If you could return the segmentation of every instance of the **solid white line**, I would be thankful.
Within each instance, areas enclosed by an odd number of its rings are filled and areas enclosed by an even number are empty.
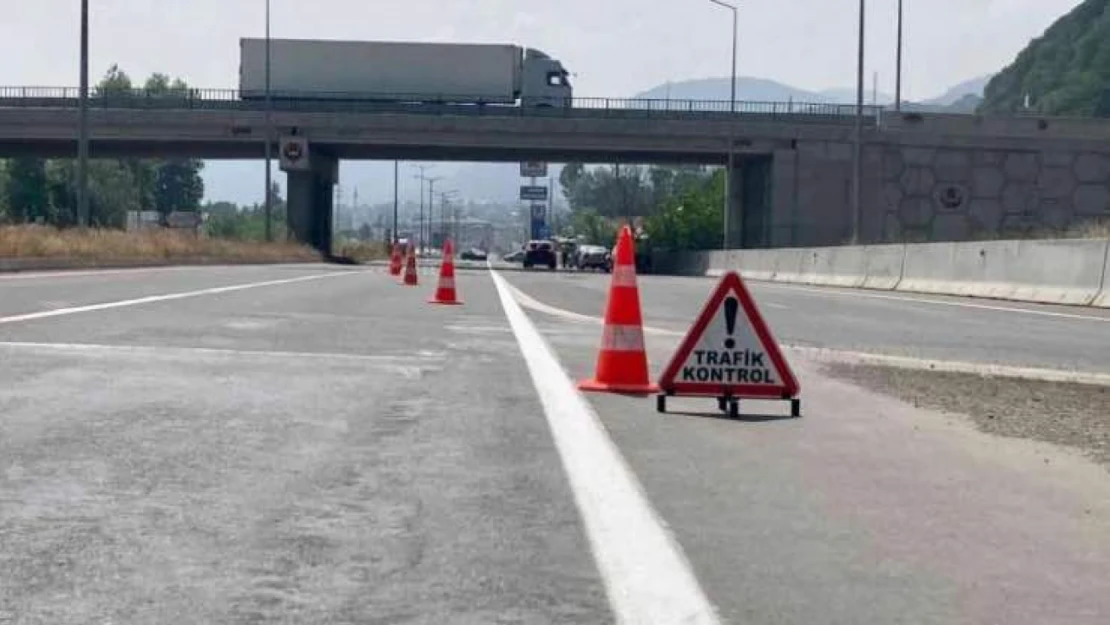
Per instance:
[[[498,294],[532,378],[565,470],[596,561],[618,623],[629,625],[719,624],[716,612],[701,588],[684,554],[648,501],[637,479],[608,435],[593,409],[575,388],[546,342],[515,300],[510,287],[497,272],[491,270]]]
[[[117,353],[124,355],[156,356],[160,355],[190,357],[200,356],[258,358],[295,359],[301,358],[308,359],[342,360],[356,362],[371,362],[387,364],[402,364],[423,361],[442,362],[444,354],[440,352],[417,352],[410,354],[385,355],[381,354],[357,354],[326,352],[308,352],[230,349],[183,346],[123,345],[84,343],[6,342],[0,342],[0,350],[57,351],[75,353]]]
[[[242,284],[144,297],[135,299],[115,301],[82,306],[62,308],[23,314],[6,317],[0,317],[0,324],[4,324],[49,318],[87,312],[91,312],[159,302],[169,301],[202,296],[226,293],[268,286],[273,286],[346,275],[354,275],[358,272],[343,271],[284,279]]]
[[[107,276],[131,273],[145,273],[159,271],[176,271],[188,269],[197,269],[212,268],[212,266],[190,265],[186,266],[163,266],[105,269],[79,269],[22,271],[9,273],[0,273],[0,281],[8,281],[38,279],[82,277],[93,275],[100,276]]]
[[[1014,313],[1110,323],[1110,317],[1105,317],[1031,309],[1027,308],[979,304],[968,302],[941,300],[924,297],[915,297],[876,293],[864,290],[840,290],[833,288],[812,287],[774,282],[758,281],[759,285],[825,296],[859,298],[900,301],[904,302]]]

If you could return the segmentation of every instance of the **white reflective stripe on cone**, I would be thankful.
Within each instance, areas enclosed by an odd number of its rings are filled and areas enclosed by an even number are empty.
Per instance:
[[[609,351],[618,351],[635,352],[644,351],[645,347],[642,327],[637,325],[606,325],[603,332],[601,349]]]
[[[439,289],[455,289],[455,282],[454,278],[440,278],[438,283]]]
[[[617,265],[613,267],[612,280],[612,286],[621,287],[637,287],[635,268],[631,265]]]

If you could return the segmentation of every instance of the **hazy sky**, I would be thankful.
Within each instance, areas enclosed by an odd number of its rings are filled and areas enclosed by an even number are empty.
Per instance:
[[[625,97],[667,81],[729,74],[730,12],[703,0],[271,0],[273,37],[497,42],[537,47],[562,60],[574,74],[576,95]],[[238,37],[263,35],[265,0],[91,0],[91,70],[95,79],[114,61],[136,78],[157,71],[179,76],[196,87],[236,87],[238,66]],[[906,0],[904,98],[921,99],[937,95],[953,84],[1000,68],[1055,19],[1077,4],[1079,0]],[[857,0],[741,0],[740,9],[739,73],[810,89],[853,86],[855,73]],[[6,3],[0,33],[0,85],[76,85],[78,73],[79,0],[14,0]],[[867,87],[874,71],[879,73],[879,90],[893,93],[896,0],[867,0]]]

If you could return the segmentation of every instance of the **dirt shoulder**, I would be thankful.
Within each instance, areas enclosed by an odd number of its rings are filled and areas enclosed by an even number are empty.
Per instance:
[[[870,365],[828,364],[823,368],[827,374],[900,399],[915,406],[967,416],[981,431],[1002,436],[1023,438],[1063,445],[1079,450],[1096,461],[1110,467],[1110,387],[1103,386],[983,376]]]

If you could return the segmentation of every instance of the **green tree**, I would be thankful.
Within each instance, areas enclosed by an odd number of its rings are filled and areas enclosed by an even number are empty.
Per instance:
[[[51,215],[51,204],[49,196],[45,160],[38,158],[17,158],[11,160],[6,168],[5,191],[10,213],[9,217],[16,223],[24,223],[50,219]]]
[[[1041,37],[1035,39],[1019,53],[1013,62],[988,83],[979,111],[985,113],[1011,113],[1024,111],[1027,96],[1033,111],[1045,114],[1081,116],[1106,115],[1108,108],[1102,104],[1110,80],[1110,0],[1085,0],[1049,27]]]
[[[176,211],[197,211],[204,196],[204,185],[200,173],[204,163],[198,160],[188,159],[165,161],[159,165],[156,172],[154,193],[155,209],[164,215]]]
[[[660,211],[645,221],[645,230],[653,246],[666,249],[681,250],[701,250],[714,249],[719,246],[723,223],[721,204],[724,188],[724,170],[718,170],[702,183],[668,199]]]

